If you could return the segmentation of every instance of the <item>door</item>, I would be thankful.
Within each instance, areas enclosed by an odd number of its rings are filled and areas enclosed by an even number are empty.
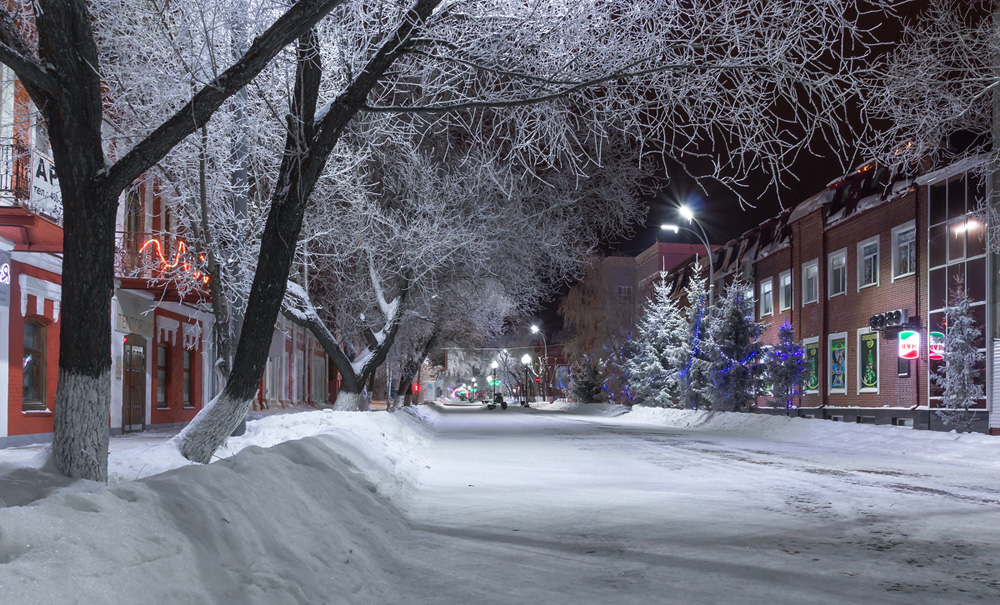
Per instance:
[[[123,392],[122,429],[123,433],[143,431],[145,422],[144,413],[146,405],[145,397],[146,353],[144,341],[139,337],[130,335],[125,341],[123,355]]]

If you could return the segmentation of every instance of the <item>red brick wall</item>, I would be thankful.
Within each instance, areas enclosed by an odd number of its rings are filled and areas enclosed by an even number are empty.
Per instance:
[[[207,333],[203,334],[198,349],[191,350],[190,368],[191,380],[190,403],[188,408],[183,402],[184,374],[183,358],[184,354],[183,337],[184,326],[191,323],[190,317],[157,308],[154,316],[162,316],[177,320],[180,324],[173,345],[167,337],[164,342],[153,342],[150,356],[152,360],[151,383],[151,411],[150,424],[164,424],[190,421],[202,407],[202,357],[201,346]],[[157,408],[159,345],[166,345],[168,358],[167,371],[167,408]]]

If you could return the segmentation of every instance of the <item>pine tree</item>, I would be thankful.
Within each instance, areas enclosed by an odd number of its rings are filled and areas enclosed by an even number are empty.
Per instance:
[[[760,388],[763,365],[763,353],[759,337],[763,330],[763,325],[753,319],[754,306],[748,285],[736,280],[726,290],[722,299],[719,314],[710,327],[712,344],[708,352],[708,375],[710,379],[705,392],[714,410],[723,411],[736,411],[749,407]]]
[[[585,354],[580,357],[578,362],[574,364],[570,389],[578,402],[589,403],[606,402],[607,398],[607,393],[604,387],[606,372],[605,364],[598,358],[592,355]]]
[[[766,371],[770,384],[774,407],[791,409],[793,397],[800,392],[805,368],[804,364],[805,356],[803,347],[794,341],[794,331],[791,325],[786,321],[779,327],[778,343],[769,349],[766,358]]]
[[[661,274],[661,279],[653,285],[653,299],[646,307],[637,327],[638,335],[634,343],[635,353],[627,365],[629,388],[633,395],[633,403],[658,406],[666,406],[678,400],[677,365],[671,362],[679,347],[683,347],[685,322],[675,301],[671,298],[672,286],[665,281],[665,275]]]
[[[708,381],[708,352],[711,348],[711,339],[710,328],[712,316],[708,303],[706,280],[700,276],[700,265],[696,265],[685,291],[685,297],[688,303],[683,334],[678,347],[671,351],[669,365],[677,368],[677,382],[680,405],[694,409],[707,407],[708,403],[705,393]]]
[[[945,308],[946,329],[944,348],[944,362],[931,377],[943,391],[942,403],[943,408],[936,412],[945,425],[968,431],[975,416],[972,408],[978,400],[984,398],[984,390],[982,385],[977,382],[980,372],[977,366],[984,360],[984,354],[976,347],[975,342],[981,335],[981,330],[975,326],[970,307],[971,301],[964,292],[963,284],[959,283],[952,293],[952,305]]]

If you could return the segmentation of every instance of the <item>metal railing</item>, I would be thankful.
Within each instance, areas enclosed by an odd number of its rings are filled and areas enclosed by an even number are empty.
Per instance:
[[[0,194],[10,194],[19,201],[27,201],[30,196],[30,176],[31,162],[29,149],[18,141],[0,143]]]

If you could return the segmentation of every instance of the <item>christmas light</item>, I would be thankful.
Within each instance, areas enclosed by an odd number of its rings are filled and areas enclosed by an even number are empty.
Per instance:
[[[159,265],[158,270],[162,273],[166,273],[172,270],[179,270],[191,276],[194,281],[201,285],[208,285],[210,280],[209,275],[198,269],[193,269],[188,259],[186,243],[182,240],[178,240],[177,249],[172,261],[168,260],[163,251],[162,245],[159,240],[155,238],[151,238],[144,243],[140,249],[140,254],[146,252],[147,248],[155,247],[155,253],[159,260]],[[205,258],[205,254],[201,254],[197,257],[203,262]]]

